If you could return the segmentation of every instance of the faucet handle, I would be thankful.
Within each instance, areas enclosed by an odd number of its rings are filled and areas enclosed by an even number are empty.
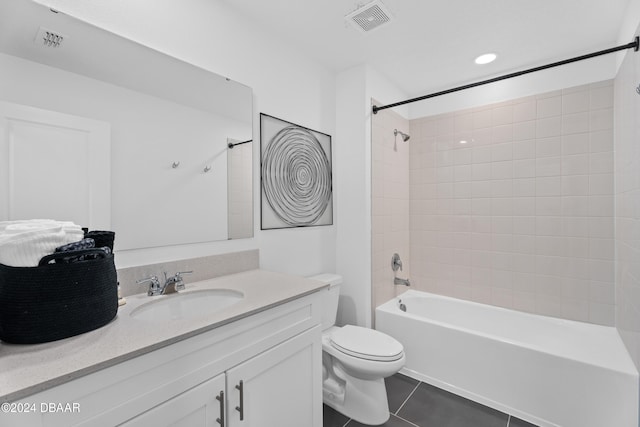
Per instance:
[[[159,280],[157,276],[154,275],[149,277],[142,279],[136,281],[136,284],[141,284],[145,283],[150,282],[149,288],[147,294],[150,296],[156,295],[160,293],[162,289],[162,287]]]
[[[182,275],[188,274],[192,274],[194,272],[192,271],[182,271],[184,272],[179,272],[175,273],[174,277],[173,277],[175,285],[176,290],[183,290],[185,289],[185,285],[182,278]]]
[[[392,269],[395,273],[399,268],[402,272],[402,262],[399,255],[400,254],[394,253],[392,257],[392,261],[391,263]]]

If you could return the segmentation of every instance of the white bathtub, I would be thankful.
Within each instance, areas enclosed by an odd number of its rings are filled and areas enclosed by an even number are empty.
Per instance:
[[[401,372],[412,377],[544,427],[638,427],[639,382],[638,373],[615,328],[524,313],[417,291],[410,290],[376,308],[376,329],[391,335],[404,345],[407,365]],[[400,311],[398,299],[406,306],[406,312]]]

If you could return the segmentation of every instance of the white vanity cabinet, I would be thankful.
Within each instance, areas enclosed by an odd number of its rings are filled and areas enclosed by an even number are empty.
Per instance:
[[[317,362],[316,357],[317,351],[309,340],[319,338],[319,325],[315,330],[306,332],[284,343],[229,370],[226,375],[228,410],[226,418],[228,427],[291,427],[316,426],[314,415],[317,401],[322,402],[322,395],[315,393],[317,389],[310,365]]]
[[[50,427],[88,426],[92,427],[121,425],[129,427],[165,426],[210,427],[322,427],[321,320],[320,292],[316,292],[203,332],[194,331],[193,336],[27,397],[16,403],[36,403],[49,402],[78,404],[79,413],[37,412],[26,414],[0,414],[0,425]]]
[[[224,415],[220,416],[223,411],[224,405],[225,375],[221,374],[199,385],[180,394],[121,425],[128,427],[168,426],[181,427],[191,427],[220,426],[224,419]],[[222,407],[219,405],[222,400]]]

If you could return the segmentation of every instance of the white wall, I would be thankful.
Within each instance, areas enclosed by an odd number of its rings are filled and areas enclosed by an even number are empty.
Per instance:
[[[106,2],[95,0],[44,0],[46,5],[173,56],[251,86],[254,91],[254,137],[257,143],[259,136],[258,112],[263,112],[331,135],[335,135],[335,76],[331,71],[306,58],[304,54],[287,47],[287,41],[278,39],[260,27],[260,23],[248,21],[222,2],[205,0],[163,1],[118,1]],[[255,248],[260,248],[261,268],[306,275],[335,270],[336,225],[301,229],[258,231],[253,239],[174,246],[117,253],[118,267],[122,267]],[[259,144],[254,143],[254,217],[259,225]],[[332,144],[336,146],[340,143],[335,137]]]
[[[615,136],[615,155],[614,159],[616,208],[615,212],[616,274],[616,325],[637,367],[640,368],[640,143],[640,127],[637,120],[640,115],[640,94],[636,93],[635,87],[640,87],[640,52],[629,51],[615,80],[615,104],[614,108]]]
[[[337,260],[337,272],[343,276],[344,281],[338,322],[371,326],[372,276],[371,271],[372,242],[371,165],[372,154],[371,137],[372,120],[371,103],[372,98],[387,103],[406,98],[405,94],[396,89],[390,81],[369,66],[358,66],[338,73],[336,88],[336,133],[343,143],[336,147],[337,158],[334,171],[336,179],[336,203],[339,214],[339,221],[336,252]]]

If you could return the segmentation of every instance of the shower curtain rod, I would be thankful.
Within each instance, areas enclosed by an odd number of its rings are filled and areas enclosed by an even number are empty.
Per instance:
[[[635,37],[634,41],[628,44],[576,57],[569,59],[529,69],[508,74],[482,81],[469,84],[438,92],[398,102],[381,106],[374,105],[372,108],[373,113],[377,115],[378,111],[403,105],[459,91],[464,90],[483,85],[543,70],[603,55],[632,48],[637,52],[640,47],[640,37]]]

